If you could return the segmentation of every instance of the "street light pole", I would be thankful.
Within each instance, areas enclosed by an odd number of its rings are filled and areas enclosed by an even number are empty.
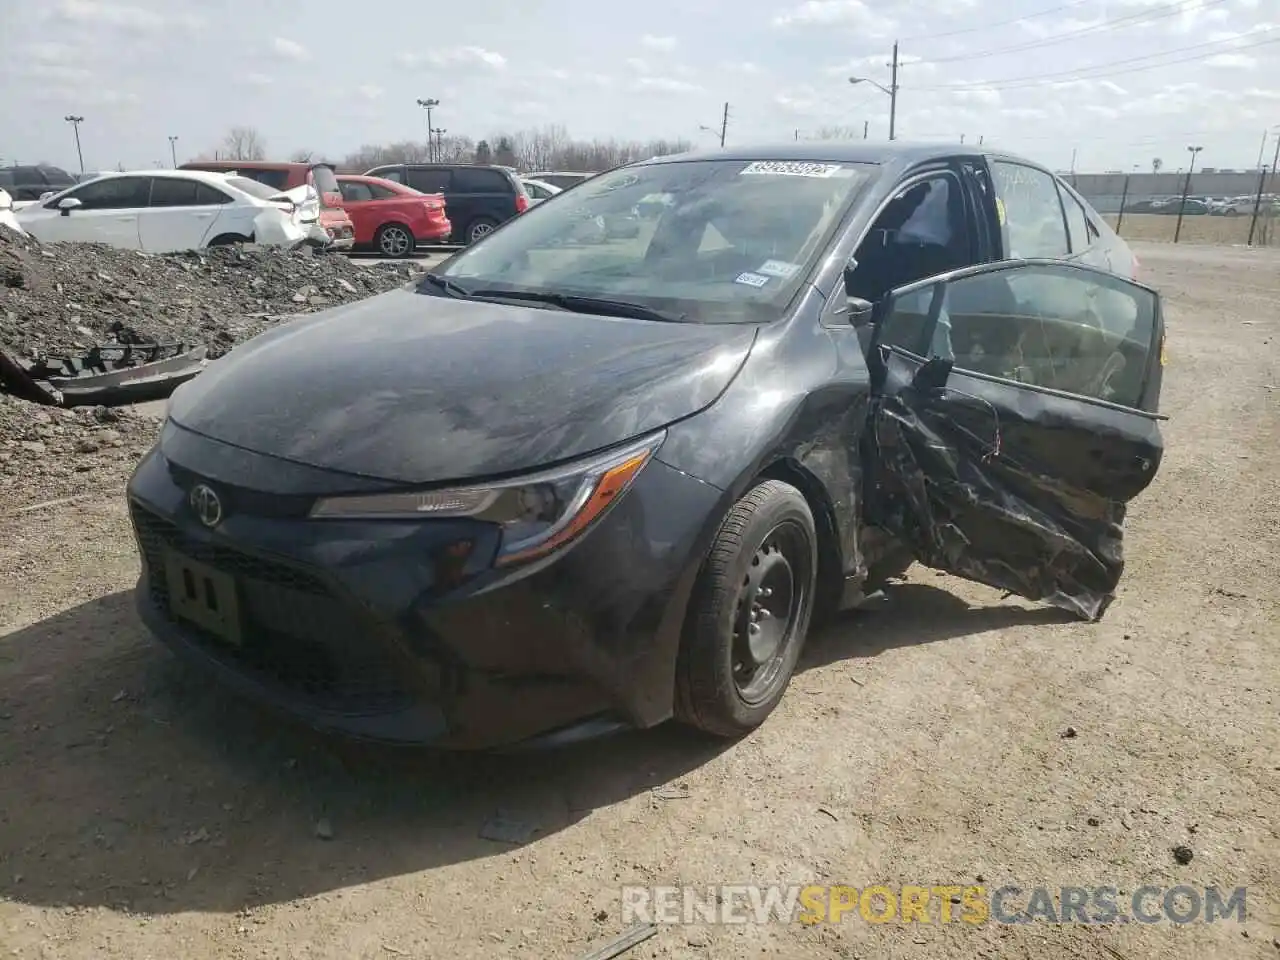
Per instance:
[[[420,98],[416,101],[419,106],[424,108],[427,113],[428,145],[428,157],[429,161],[434,162],[435,158],[435,153],[432,138],[432,109],[440,104],[440,100],[433,98]]]
[[[81,148],[81,144],[78,131],[79,124],[84,121],[84,117],[76,115],[65,115],[64,120],[72,124],[74,129],[75,140],[80,170],[83,175],[85,171],[83,157]]]
[[[176,143],[179,138],[175,134],[168,137],[171,149],[171,156],[174,170],[178,167],[176,160]]]
[[[1177,223],[1175,229],[1174,244],[1178,242],[1184,214],[1186,201],[1197,154],[1204,148],[1201,146],[1187,146],[1190,156],[1190,161],[1182,192]]]
[[[889,134],[889,139],[893,141],[896,137],[896,104],[899,87],[897,80],[899,63],[899,47],[896,40],[893,47],[893,55],[892,62],[886,65],[891,68],[891,82],[888,88],[873,79],[862,77],[848,77],[849,84],[868,83],[887,95],[890,99]]]

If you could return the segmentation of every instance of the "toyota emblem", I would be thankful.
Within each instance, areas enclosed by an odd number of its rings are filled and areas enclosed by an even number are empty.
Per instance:
[[[204,526],[211,528],[217,526],[223,518],[223,506],[218,496],[208,485],[198,484],[191,489],[189,495],[189,502],[197,517]]]

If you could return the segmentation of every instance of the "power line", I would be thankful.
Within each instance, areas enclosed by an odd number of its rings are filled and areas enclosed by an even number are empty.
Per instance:
[[[1191,10],[1197,11],[1227,2],[1227,0],[1207,0],[1194,6],[1186,6],[1188,0],[1182,0],[1161,11],[1144,11],[1053,36],[1018,44],[998,47],[972,53],[912,61],[916,64],[945,64],[985,58],[998,55],[1050,46],[1084,36],[1091,36],[1137,25],[1144,25],[1153,21],[1182,14]]]
[[[961,83],[913,87],[917,91],[937,91],[983,89],[995,90],[1028,88],[1078,79],[1100,79],[1206,59],[1224,51],[1217,49],[1187,57],[1118,70],[1110,70],[1111,67],[1159,58],[1178,53],[1210,47],[1219,48],[1223,45],[1237,42],[1233,39],[1213,41],[1148,55],[1091,65],[1066,71],[987,81],[969,81]],[[1247,50],[1280,42],[1280,36],[1254,43],[1234,46],[1232,52]],[[1084,72],[1102,70],[1106,72],[1088,74]]]
[[[902,38],[904,42],[913,42],[923,40],[937,39],[968,34],[1008,25],[1074,8],[1095,2],[1092,0],[1070,0],[1072,1],[1044,10],[1000,21],[996,21],[977,26],[936,33],[915,35]]]

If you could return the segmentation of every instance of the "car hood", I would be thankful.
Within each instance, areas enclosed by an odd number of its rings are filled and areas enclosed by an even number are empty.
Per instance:
[[[432,297],[402,289],[284,324],[234,349],[174,394],[168,416],[179,426],[238,447],[317,467],[397,482],[430,483],[515,473],[583,455],[649,432],[706,408],[725,390],[745,361],[755,337],[753,326],[673,323],[609,318],[547,309]]]

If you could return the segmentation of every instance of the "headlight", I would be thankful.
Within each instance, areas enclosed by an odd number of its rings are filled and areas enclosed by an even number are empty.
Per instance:
[[[385,519],[470,518],[496,524],[502,528],[502,540],[495,563],[500,566],[526,561],[544,555],[575,538],[610,508],[625,492],[665,438],[665,431],[630,445],[590,459],[545,472],[491,484],[424,491],[318,499],[309,516],[327,519]]]

